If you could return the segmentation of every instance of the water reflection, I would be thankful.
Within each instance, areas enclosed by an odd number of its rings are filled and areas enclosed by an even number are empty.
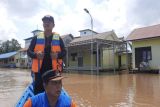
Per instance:
[[[142,74],[134,74],[112,75],[103,75],[97,76],[93,75],[75,74],[64,74],[67,78],[64,79],[63,82],[64,87],[72,97],[74,101],[78,104],[79,107],[159,107],[160,95],[159,90],[160,92],[160,75]],[[0,107],[13,107],[16,102],[21,95],[24,89],[31,80],[30,74],[31,73],[26,71],[28,70],[12,69],[0,69]]]

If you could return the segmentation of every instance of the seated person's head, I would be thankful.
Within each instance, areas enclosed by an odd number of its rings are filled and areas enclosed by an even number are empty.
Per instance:
[[[59,96],[62,88],[62,81],[63,77],[62,77],[61,73],[53,71],[54,70],[48,70],[50,71],[46,71],[42,76],[44,88],[47,94],[57,97]]]

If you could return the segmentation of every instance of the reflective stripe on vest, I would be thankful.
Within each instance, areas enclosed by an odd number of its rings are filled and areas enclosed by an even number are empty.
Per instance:
[[[61,51],[60,45],[59,34],[54,34],[52,41],[51,45],[52,43],[52,49],[51,47],[52,52],[59,53],[57,52],[61,52]],[[62,59],[52,59],[52,66],[53,70],[57,70],[62,71]]]
[[[35,53],[39,51],[44,52],[45,44],[44,33],[40,33],[37,37],[36,45],[35,46],[34,51]],[[54,52],[61,52],[60,43],[60,41],[59,34],[54,34],[52,38],[51,47],[51,51]],[[57,70],[62,71],[62,59],[52,59],[52,68],[55,72]],[[35,72],[39,72],[37,71],[41,69],[43,59],[41,60],[40,61],[40,68],[38,68],[38,59],[34,58],[33,57],[32,67],[32,71]]]
[[[33,97],[31,97],[32,105],[32,107],[50,107],[49,104],[47,96],[45,92],[41,93]],[[59,96],[55,107],[71,107],[71,98],[66,94],[67,93],[63,91],[65,90],[62,90],[60,96]]]

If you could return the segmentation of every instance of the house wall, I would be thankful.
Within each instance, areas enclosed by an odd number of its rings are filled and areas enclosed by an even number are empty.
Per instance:
[[[104,51],[103,49],[103,54],[102,63],[103,61],[102,67],[105,69],[113,69],[114,67],[114,57],[113,50],[109,50],[105,49]],[[115,54],[115,68],[118,68],[118,55]]]
[[[83,55],[84,66],[90,66],[91,62],[91,57],[90,52],[85,51],[84,50]],[[93,57],[93,63],[95,60],[94,59],[96,58]]]
[[[28,57],[26,57],[27,53],[26,51],[20,51],[22,52],[18,52],[15,56],[15,59],[16,67],[20,68],[24,68],[28,67],[27,63],[28,65]]]
[[[84,50],[79,51],[81,52],[71,52],[73,53],[77,53],[78,54],[75,61],[72,60],[72,56],[70,54],[69,57],[69,66],[72,67],[77,67],[78,65],[78,57],[83,57],[83,67],[90,67],[91,63],[91,58],[90,51]],[[93,64],[92,62],[93,66],[96,66],[96,54],[93,54]],[[102,58],[101,57],[101,59],[102,59]]]
[[[126,54],[122,54],[121,57],[121,62],[122,68],[126,68]]]
[[[78,53],[79,52],[71,52],[73,53],[77,53],[77,55],[76,60],[74,61],[72,61],[72,57],[73,56],[69,55],[69,65],[72,66],[78,66],[78,57],[83,57],[83,66],[90,66],[91,59],[90,52],[89,51],[81,50],[82,51]],[[95,62],[95,53],[93,56],[93,62]],[[94,64],[95,66],[95,63]]]
[[[115,55],[115,68],[118,69],[118,54],[117,54],[113,54],[113,50],[108,50],[106,49],[101,51],[100,59],[101,67],[105,69],[113,69],[114,67],[114,60],[113,62],[114,58],[114,55]],[[89,51],[81,50],[81,52],[77,57],[75,61],[72,61],[72,57],[73,56],[69,55],[69,66],[72,67],[77,67],[78,65],[78,57],[81,56],[83,57],[83,67],[90,67],[91,62],[91,58],[90,53]],[[121,57],[121,66],[124,68],[126,68],[126,54],[122,54]],[[96,54],[93,54],[93,64],[96,68]],[[130,61],[129,59],[128,63]],[[72,52],[75,53],[77,52]],[[129,58],[129,55],[128,56]]]
[[[21,65],[20,66],[20,62],[19,58],[20,60],[20,56],[19,52],[15,55],[14,60],[14,61],[16,65],[16,67],[20,67]]]
[[[115,54],[113,54],[113,50],[103,49],[101,49],[100,57],[100,61],[101,61],[99,66],[103,69],[113,69],[114,67],[114,62],[113,60],[115,59],[115,69],[118,69],[119,67],[118,56],[119,55],[115,53]],[[71,54],[70,52],[68,59],[69,57],[69,67],[78,67],[78,57],[83,57],[83,67],[87,67],[89,68],[91,64],[91,60],[90,51],[88,51],[84,49],[85,50],[72,50],[72,52],[70,50]],[[122,69],[126,69],[127,68],[126,63],[126,54],[122,54],[121,57],[121,65]],[[95,68],[96,66],[96,54],[93,54],[93,64]],[[71,53],[77,53],[77,56],[75,61],[72,60],[72,58]],[[131,54],[128,54],[128,64],[130,61]],[[115,57],[113,56],[115,55]]]
[[[128,53],[128,55],[127,54],[122,54],[121,57],[121,68],[123,69],[127,69],[127,59],[128,61],[128,65],[130,65],[128,67],[131,68],[131,53]],[[127,58],[127,57],[128,56],[128,59],[125,58]]]
[[[69,55],[69,60],[68,58],[69,62],[69,66],[71,67],[74,66],[78,66],[78,62],[77,59],[78,61],[77,56],[74,62],[72,59],[72,57],[73,56]]]
[[[82,30],[84,31],[80,31],[80,36],[85,36],[88,35],[86,36],[91,35],[95,35],[96,33],[90,30]]]
[[[142,47],[146,47],[151,46],[152,61],[151,59],[149,62],[150,68],[153,69],[160,69],[160,38],[156,38],[154,39],[150,39],[138,41],[133,41],[132,44],[133,48],[132,49],[133,54],[132,55],[132,60],[133,68],[135,68],[135,48]]]

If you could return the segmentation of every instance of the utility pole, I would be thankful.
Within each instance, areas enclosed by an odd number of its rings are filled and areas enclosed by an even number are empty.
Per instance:
[[[84,7],[84,11],[88,14],[89,14],[89,15],[91,19],[91,28],[92,32],[91,33],[91,74],[93,74],[93,20],[92,16],[89,11],[85,8]]]

